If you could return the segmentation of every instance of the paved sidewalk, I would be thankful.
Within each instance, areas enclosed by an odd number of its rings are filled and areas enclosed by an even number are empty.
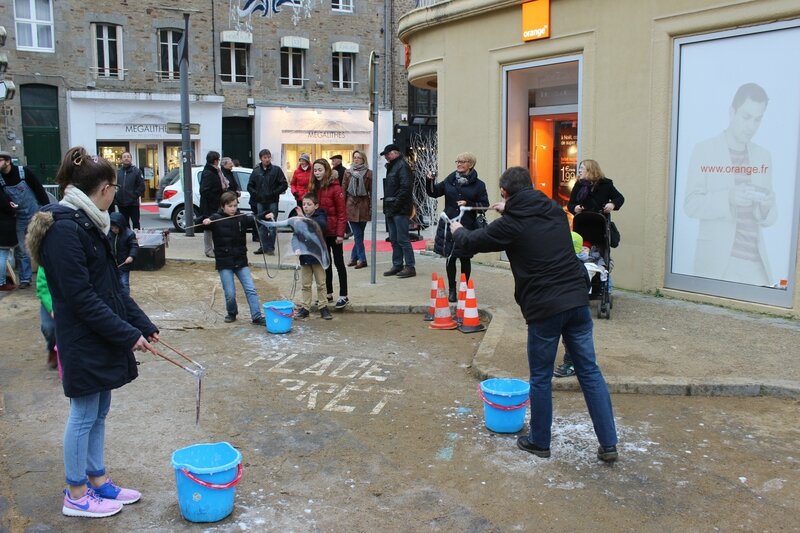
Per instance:
[[[595,340],[598,360],[612,392],[625,393],[726,396],[772,396],[798,399],[800,393],[800,322],[615,289],[611,319],[595,319]],[[473,276],[479,308],[490,315],[491,321],[472,364],[472,371],[479,377],[516,377],[527,380],[526,340],[528,331],[513,297],[513,280],[509,269],[478,264],[473,261]],[[381,276],[391,265],[390,253],[377,253],[376,284],[371,282],[371,258],[368,252],[369,268],[348,271],[350,312],[388,310],[422,312],[428,306],[432,271],[444,276],[444,260],[430,252],[417,252],[417,277],[407,279]],[[266,283],[270,289],[260,294],[263,300],[290,297],[297,258],[293,256],[266,256],[269,272],[266,276],[263,257],[250,254],[251,264],[259,289]],[[172,233],[167,251],[168,260],[207,262],[202,250],[202,235],[191,237]],[[577,380],[573,377],[554,380],[556,389],[579,390]],[[278,249],[284,253],[288,250],[289,234],[281,234]],[[457,331],[441,331],[442,336],[463,334]],[[432,239],[433,230],[429,228],[422,235]],[[593,311],[596,317],[596,302],[592,302]],[[427,327],[420,317],[420,327]],[[380,240],[386,233],[378,232]]]

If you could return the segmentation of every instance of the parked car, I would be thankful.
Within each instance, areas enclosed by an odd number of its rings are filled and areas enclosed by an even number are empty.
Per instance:
[[[164,187],[162,198],[158,203],[160,219],[170,219],[177,232],[185,231],[186,222],[185,217],[185,206],[182,173],[178,171],[173,183]],[[233,171],[242,189],[239,201],[239,207],[242,212],[251,212],[249,201],[250,196],[246,189],[253,169],[242,167],[234,167]],[[278,220],[285,220],[290,212],[297,204],[289,189],[281,195],[279,202],[279,211]],[[194,214],[199,213],[200,196],[199,191],[199,180],[204,167],[196,166],[191,169],[193,180]]]
[[[166,187],[173,184],[181,177],[182,173],[180,168],[176,168],[169,171],[161,177],[159,181],[159,185],[156,194],[156,203],[161,202],[163,198],[163,194]]]

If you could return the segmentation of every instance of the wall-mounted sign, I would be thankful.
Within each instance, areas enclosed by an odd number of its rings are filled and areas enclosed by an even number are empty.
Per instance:
[[[526,42],[550,37],[550,0],[534,0],[522,4],[522,39]]]

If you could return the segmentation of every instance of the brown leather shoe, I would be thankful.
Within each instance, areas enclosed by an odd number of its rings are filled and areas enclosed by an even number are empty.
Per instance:
[[[355,269],[361,269],[367,267],[368,265],[366,261],[358,261],[355,266]]]
[[[357,265],[357,261],[356,260],[352,260],[346,265],[349,267],[353,267]]]
[[[406,266],[397,274],[397,278],[408,278],[416,276],[416,274],[415,267]]]

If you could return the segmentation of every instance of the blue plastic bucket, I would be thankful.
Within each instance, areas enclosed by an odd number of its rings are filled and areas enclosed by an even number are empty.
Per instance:
[[[282,301],[271,301],[263,303],[263,311],[265,319],[266,328],[269,333],[278,334],[286,333],[291,331],[294,305],[291,301],[284,300]]]
[[[242,476],[241,453],[226,442],[197,444],[175,451],[172,456],[172,464],[175,471],[180,512],[186,520],[193,522],[216,522],[228,516],[233,510],[236,484],[240,481]]]
[[[522,429],[529,400],[530,384],[524,381],[508,378],[487,379],[479,384],[478,391],[484,402],[485,425],[491,431],[498,433],[516,433]]]

